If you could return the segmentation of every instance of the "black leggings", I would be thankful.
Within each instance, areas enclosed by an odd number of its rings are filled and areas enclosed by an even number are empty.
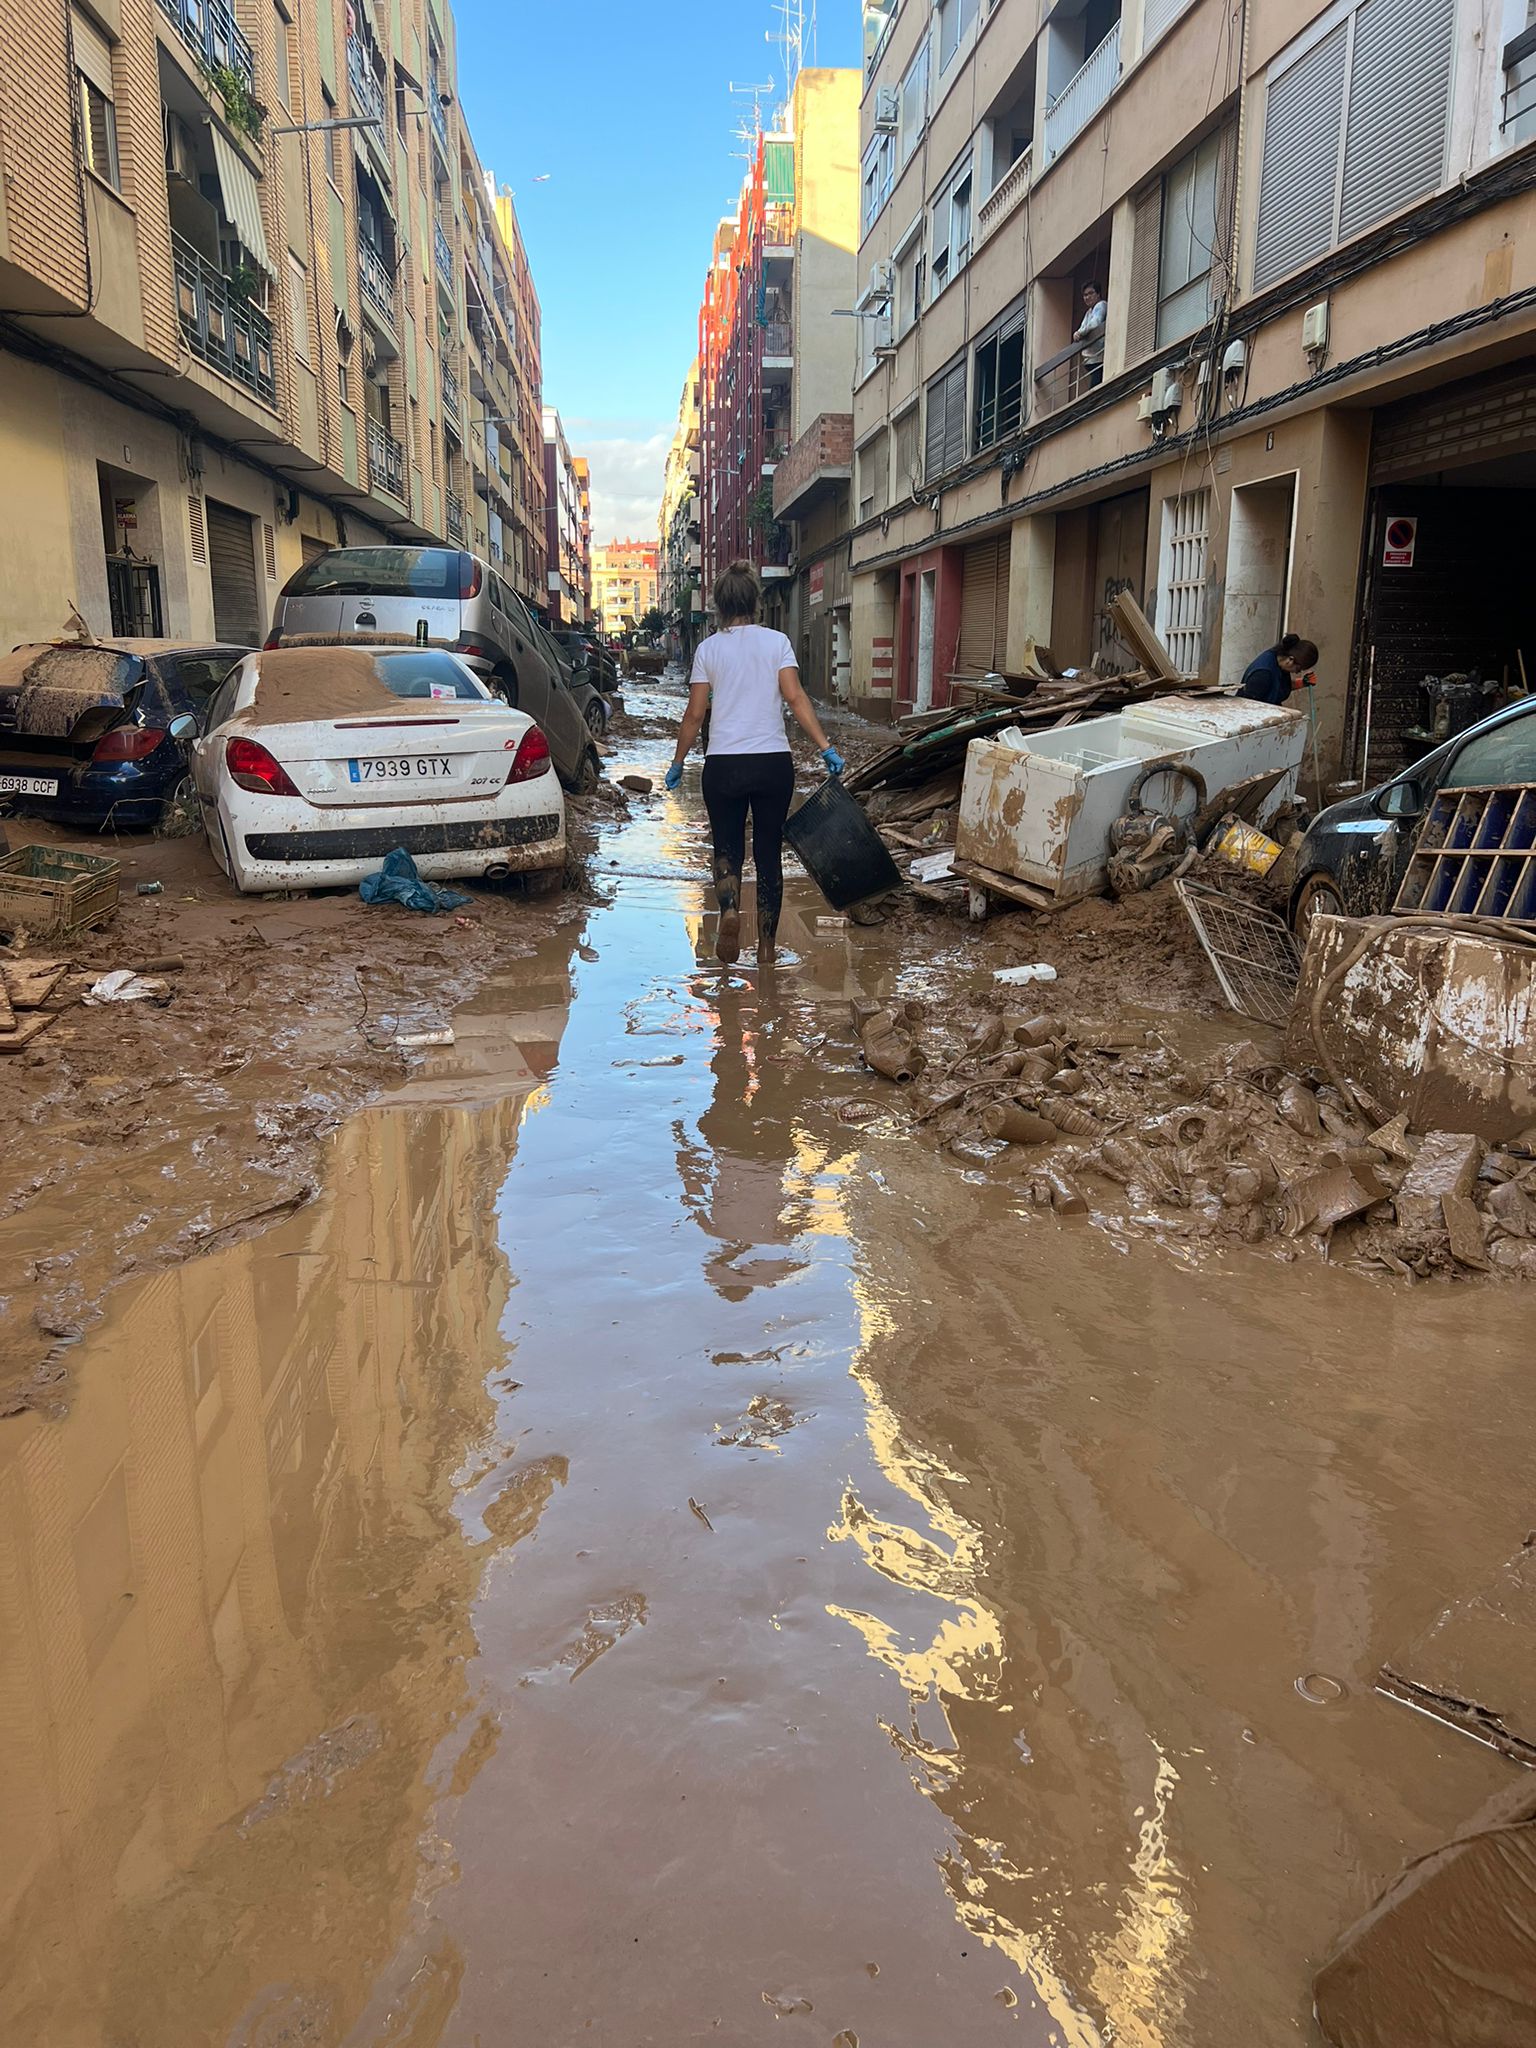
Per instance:
[[[715,883],[722,911],[739,910],[749,812],[751,816],[759,938],[771,941],[777,933],[783,894],[782,839],[794,787],[793,757],[785,751],[763,754],[717,755],[706,758],[702,787],[713,835]]]

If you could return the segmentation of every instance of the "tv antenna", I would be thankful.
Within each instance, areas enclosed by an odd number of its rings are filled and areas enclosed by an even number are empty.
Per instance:
[[[780,29],[765,31],[765,40],[779,44],[786,80],[786,98],[793,93],[796,80],[807,59],[814,65],[817,60],[817,0],[776,0],[775,11],[781,22]]]
[[[771,96],[776,90],[774,78],[762,83],[742,84],[728,81],[728,92],[735,97],[752,97],[753,105],[750,126],[744,112],[735,133],[744,147],[737,153],[750,163],[755,156],[757,141],[762,132],[761,103],[764,97]]]

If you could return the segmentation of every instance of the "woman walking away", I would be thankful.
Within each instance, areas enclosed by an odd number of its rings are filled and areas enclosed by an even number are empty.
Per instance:
[[[1317,645],[1293,633],[1286,633],[1278,643],[1255,658],[1245,671],[1237,695],[1277,706],[1284,706],[1295,689],[1304,687],[1319,659]]]
[[[776,959],[776,936],[782,901],[782,839],[794,785],[792,758],[784,723],[785,706],[819,750],[831,776],[842,774],[845,763],[830,743],[803,688],[793,647],[786,636],[756,623],[762,593],[749,563],[735,560],[718,580],[713,594],[719,629],[700,643],[695,659],[688,703],[679,731],[675,758],[664,779],[670,791],[679,785],[685,759],[709,714],[703,793],[713,836],[714,876],[720,911],[716,956],[727,965],[739,958],[742,880],[749,815],[757,884],[758,962],[767,965]]]

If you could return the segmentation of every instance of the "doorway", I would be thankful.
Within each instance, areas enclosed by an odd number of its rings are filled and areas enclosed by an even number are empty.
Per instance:
[[[934,666],[936,631],[936,570],[925,570],[919,575],[918,616],[915,654],[914,709],[920,713],[933,707]]]
[[[1274,645],[1285,630],[1295,512],[1296,476],[1295,472],[1237,488],[1232,492],[1222,628],[1219,679],[1223,688],[1236,689],[1248,665],[1266,649]]]
[[[257,580],[254,522],[250,514],[209,499],[206,504],[207,533],[215,628],[218,639],[229,644],[254,647],[260,643],[263,623]]]

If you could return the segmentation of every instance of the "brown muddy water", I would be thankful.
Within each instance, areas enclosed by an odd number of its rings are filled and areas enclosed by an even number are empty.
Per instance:
[[[1030,2048],[1260,2048],[1312,2039],[1310,1972],[1388,1877],[1500,1789],[1512,1767],[1371,1691],[1376,1667],[1514,1550],[1530,1521],[1526,1316],[1513,1296],[1417,1289],[1241,1256],[1204,1266],[1042,1215],[884,1122],[848,1128],[835,1105],[868,1093],[845,1028],[848,995],[933,994],[939,968],[897,960],[878,932],[821,927],[802,883],[776,976],[707,965],[696,782],[614,835],[609,900],[460,1013],[457,1045],[335,1139],[323,1200],[262,1237],[123,1290],[80,1356],[68,1419],[19,1418],[0,1433],[0,2039],[33,2048],[479,2048],[766,2042],[893,2048],[1016,2041]]]

